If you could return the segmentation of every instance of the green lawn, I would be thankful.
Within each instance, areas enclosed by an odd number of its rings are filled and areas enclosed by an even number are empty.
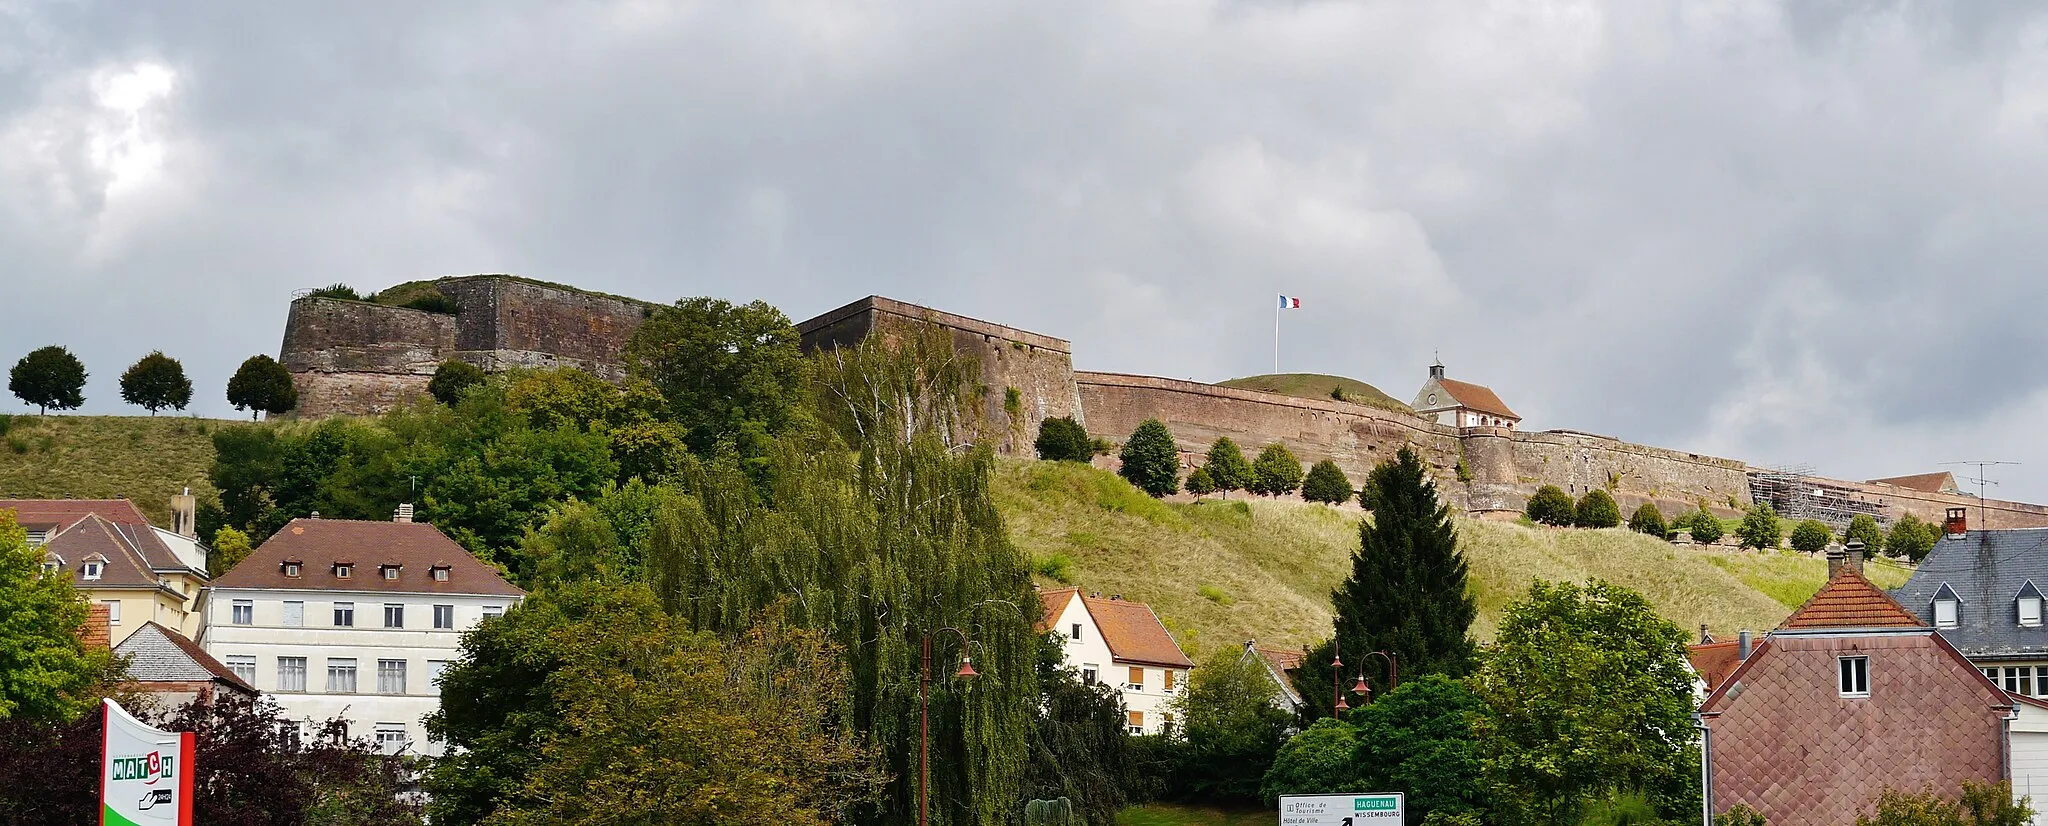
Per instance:
[[[218,494],[207,478],[214,456],[211,433],[234,422],[181,416],[133,417],[57,415],[0,415],[0,498],[129,498],[158,524],[169,525],[169,498],[189,485],[202,501],[218,501]]]
[[[1367,383],[1353,379],[1331,375],[1294,373],[1252,376],[1219,382],[1218,386],[1260,391],[1302,398],[1333,400],[1332,390],[1341,392],[1344,401],[1405,413],[1414,412],[1408,405]]]
[[[1117,826],[1271,826],[1279,821],[1276,811],[1263,809],[1225,809],[1162,803],[1151,803],[1129,807],[1118,814]]]

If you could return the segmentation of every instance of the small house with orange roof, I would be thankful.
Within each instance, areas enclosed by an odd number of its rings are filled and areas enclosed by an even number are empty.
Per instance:
[[[1121,693],[1131,734],[1160,734],[1174,724],[1169,704],[1186,688],[1188,672],[1194,665],[1148,605],[1115,595],[1105,598],[1098,593],[1083,594],[1079,587],[1040,591],[1044,612],[1037,629],[1042,633],[1057,633],[1063,638],[1065,667],[1077,671],[1086,684],[1109,683]]]
[[[1485,386],[1446,378],[1444,365],[1438,361],[1429,367],[1429,377],[1410,404],[1415,413],[1440,424],[1456,427],[1498,427],[1514,430],[1522,418],[1505,404],[1493,390]]]
[[[1835,826],[1869,811],[1883,789],[1923,790],[1954,796],[1964,781],[1995,782],[2007,777],[2008,722],[2015,703],[1929,625],[1869,581],[1862,573],[1862,548],[1829,551],[1829,580],[1816,594],[1742,657],[1739,644],[1730,670],[1721,644],[1693,647],[1694,666],[1711,685],[1699,712],[1706,731],[1712,809],[1722,812],[1739,803],[1752,807],[1775,826]]]

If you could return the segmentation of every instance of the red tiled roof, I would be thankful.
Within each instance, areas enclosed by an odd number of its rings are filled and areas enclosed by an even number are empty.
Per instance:
[[[1131,601],[1083,596],[1082,600],[1116,661],[1137,664],[1187,668],[1195,665],[1180,648],[1148,605]]]
[[[252,552],[250,556],[213,582],[214,587],[308,590],[374,591],[408,593],[437,593],[523,596],[525,592],[503,579],[496,570],[482,562],[430,524],[303,518],[291,521]],[[350,578],[336,577],[331,567],[338,561],[356,562]],[[302,562],[302,574],[296,578],[284,575],[282,563],[288,560]],[[384,579],[380,567],[393,564],[400,566],[397,579]],[[447,581],[435,581],[430,572],[438,566],[450,569]]]
[[[86,625],[80,631],[80,638],[87,648],[111,648],[110,619],[110,607],[105,604],[96,603],[90,606]]]
[[[1488,387],[1446,378],[1438,378],[1438,384],[1462,406],[1476,411],[1520,420],[1519,415],[1515,413]]]
[[[1952,472],[1934,472],[1894,477],[1890,477],[1867,480],[1871,483],[1891,485],[1924,492],[1932,493],[1955,492],[1957,488]]]
[[[1779,626],[1783,629],[1915,627],[1926,627],[1923,622],[1853,568],[1844,566],[1841,571]]]
[[[1254,651],[1276,670],[1285,673],[1299,668],[1305,660],[1305,652],[1300,650],[1277,649],[1254,645]]]
[[[1072,597],[1080,592],[1078,587],[1039,591],[1039,596],[1044,613],[1034,626],[1036,632],[1042,634],[1050,631]]]
[[[1741,663],[1739,656],[1739,641],[1730,641],[1688,645],[1688,658],[1695,671],[1699,673],[1710,693],[1730,676]]]

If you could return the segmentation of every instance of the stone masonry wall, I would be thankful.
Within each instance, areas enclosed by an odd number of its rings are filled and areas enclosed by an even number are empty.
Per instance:
[[[300,396],[296,415],[308,417],[387,410],[423,392],[443,353],[453,350],[456,317],[357,301],[307,297],[292,302],[279,359],[292,375]]]
[[[453,355],[492,372],[515,368],[578,367],[613,381],[623,380],[622,349],[634,330],[653,310],[653,305],[634,300],[591,293],[514,278],[487,276],[469,276],[439,279],[435,286],[460,306]]]
[[[1736,512],[1735,505],[1749,503],[1747,465],[1739,461],[1629,443],[1609,437],[1570,431],[1516,432],[1514,440],[1515,480],[1526,495],[1545,484],[1554,484],[1576,497],[1595,487],[1607,488],[1622,506],[1624,517],[1645,501],[1655,503],[1668,516],[1695,510],[1703,501],[1713,510],[1726,516]]]

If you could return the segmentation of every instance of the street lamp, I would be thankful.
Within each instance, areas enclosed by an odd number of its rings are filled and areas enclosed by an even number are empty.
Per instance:
[[[1369,652],[1368,657],[1377,656],[1387,661],[1388,665],[1388,687],[1389,693],[1398,686],[1398,668],[1397,663],[1398,655],[1384,650]],[[1354,691],[1364,695],[1370,700],[1370,688],[1364,682],[1361,667],[1361,674],[1358,686]]]
[[[950,625],[922,634],[922,657],[920,691],[920,713],[921,719],[920,742],[919,803],[919,825],[924,826],[928,825],[929,735],[928,692],[932,679],[932,635],[939,632],[951,632],[960,638],[961,666],[954,674],[956,679],[968,680],[980,676],[972,667],[968,650],[970,643],[964,632]]]
[[[1345,701],[1341,687],[1341,672],[1343,664],[1341,660],[1341,643],[1333,637],[1333,658],[1332,662],[1333,676],[1333,714],[1349,710],[1350,706]],[[1370,687],[1365,683],[1362,666],[1357,681],[1352,689],[1352,693],[1370,698]]]

